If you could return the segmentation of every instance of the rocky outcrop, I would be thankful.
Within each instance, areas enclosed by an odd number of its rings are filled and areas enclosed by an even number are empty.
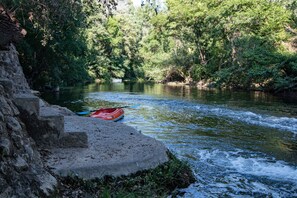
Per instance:
[[[29,86],[26,80],[21,66],[19,62],[18,55],[18,53],[15,48],[12,44],[9,46],[9,50],[4,51],[0,51],[0,79],[5,80],[11,81],[12,85],[9,89],[13,94],[18,94],[23,93],[23,94],[27,93],[31,93]]]
[[[24,75],[18,58],[18,54],[12,43],[5,51],[0,51],[0,146],[0,156],[1,160],[0,169],[0,197],[42,197],[50,195],[57,185],[57,180],[47,169],[38,150],[39,149],[58,147],[87,147],[87,136],[85,132],[64,133],[64,119],[63,114],[68,115],[73,115],[72,112],[61,107],[51,106],[32,94]]]
[[[0,79],[0,158],[1,161],[0,166],[0,197],[40,197],[48,195],[52,192],[57,184],[57,180],[48,172],[42,162],[41,157],[34,142],[27,132],[26,127],[19,117],[20,113],[18,109],[12,100],[13,96],[12,89],[13,85],[12,81]],[[1,70],[3,69],[3,64],[0,64]]]
[[[25,125],[20,118],[20,112],[13,100],[15,94],[30,94],[30,90],[25,78],[18,59],[18,54],[14,47],[11,43],[18,41],[23,35],[17,21],[13,19],[13,15],[6,11],[0,3],[0,49],[5,49],[5,51],[0,51],[0,197],[6,198],[7,197],[44,197],[50,195],[57,185],[57,180],[46,168],[43,162],[33,139],[29,136]]]

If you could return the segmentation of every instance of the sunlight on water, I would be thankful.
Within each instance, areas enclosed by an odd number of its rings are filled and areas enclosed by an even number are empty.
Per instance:
[[[279,117],[267,115],[260,115],[252,112],[240,111],[236,111],[224,108],[220,108],[208,106],[196,106],[197,110],[217,115],[218,116],[222,116],[227,117],[241,121],[251,124],[257,125],[274,128],[282,130],[286,130],[297,134],[297,118]]]
[[[279,129],[289,131],[297,134],[297,118],[279,117],[267,115],[262,115],[258,114],[248,111],[238,111],[230,109],[214,106],[197,104],[183,101],[170,100],[166,99],[166,100],[158,98],[150,97],[147,96],[143,97],[138,96],[140,95],[120,94],[115,94],[112,92],[105,92],[103,93],[92,93],[88,95],[87,99],[98,100],[105,100],[115,102],[128,101],[132,104],[139,103],[144,107],[151,108],[151,109],[156,108],[155,105],[164,107],[165,106],[172,108],[176,107],[175,111],[187,110],[191,110],[196,109],[197,112],[203,114],[209,114],[226,117],[245,122],[249,124],[257,125]],[[152,106],[148,106],[149,103]]]

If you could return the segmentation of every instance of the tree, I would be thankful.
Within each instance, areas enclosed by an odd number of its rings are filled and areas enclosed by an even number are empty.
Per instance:
[[[257,86],[263,89],[278,89],[280,82],[285,79],[290,79],[290,83],[295,87],[295,59],[283,45],[292,35],[285,29],[288,27],[295,27],[293,14],[287,9],[292,7],[293,3],[287,4],[287,8],[277,2],[271,2],[264,0],[232,0],[218,1],[214,0],[200,1],[195,1],[167,0],[168,11],[157,16],[152,19],[153,29],[151,35],[158,35],[158,39],[147,39],[146,49],[156,55],[161,53],[159,51],[155,53],[149,48],[151,46],[162,46],[162,43],[170,43],[171,46],[168,52],[160,48],[158,49],[170,55],[160,61],[159,68],[163,70],[166,77],[166,72],[170,75],[178,73],[184,80],[193,81],[204,79],[210,79],[218,84],[218,86],[229,86],[247,89]]]
[[[87,54],[89,54],[87,46],[86,38],[84,34],[85,23],[89,17],[84,11],[84,7],[89,3],[98,2],[95,0],[82,1],[62,0],[4,0],[4,4],[11,9],[15,9],[21,24],[29,32],[25,39],[19,46],[21,64],[23,65],[25,74],[31,86],[37,88],[46,84],[53,85],[72,85],[78,82],[84,82],[89,81],[86,64],[88,60]],[[99,2],[96,6],[101,8],[101,13],[107,14],[115,3],[113,0],[106,2]]]
[[[133,5],[129,5],[130,13],[116,14],[111,17],[104,17],[101,15],[94,13],[90,15],[91,16],[86,32],[88,43],[89,51],[92,52],[91,58],[89,64],[89,69],[95,78],[104,79],[108,81],[112,78],[119,78],[132,80],[134,79],[143,78],[143,73],[140,67],[141,59],[138,54],[139,46],[139,42],[141,39],[141,27],[139,21],[135,15]]]

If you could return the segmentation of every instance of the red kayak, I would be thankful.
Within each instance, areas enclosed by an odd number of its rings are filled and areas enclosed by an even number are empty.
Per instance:
[[[121,108],[102,108],[90,114],[90,117],[98,118],[100,119],[113,121],[117,121],[123,118],[124,116],[124,110]]]

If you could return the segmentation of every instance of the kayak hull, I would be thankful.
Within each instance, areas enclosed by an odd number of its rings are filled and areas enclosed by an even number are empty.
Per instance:
[[[123,118],[124,116],[124,110],[121,108],[102,108],[90,114],[90,117],[98,118],[99,119],[113,121],[117,121]]]

